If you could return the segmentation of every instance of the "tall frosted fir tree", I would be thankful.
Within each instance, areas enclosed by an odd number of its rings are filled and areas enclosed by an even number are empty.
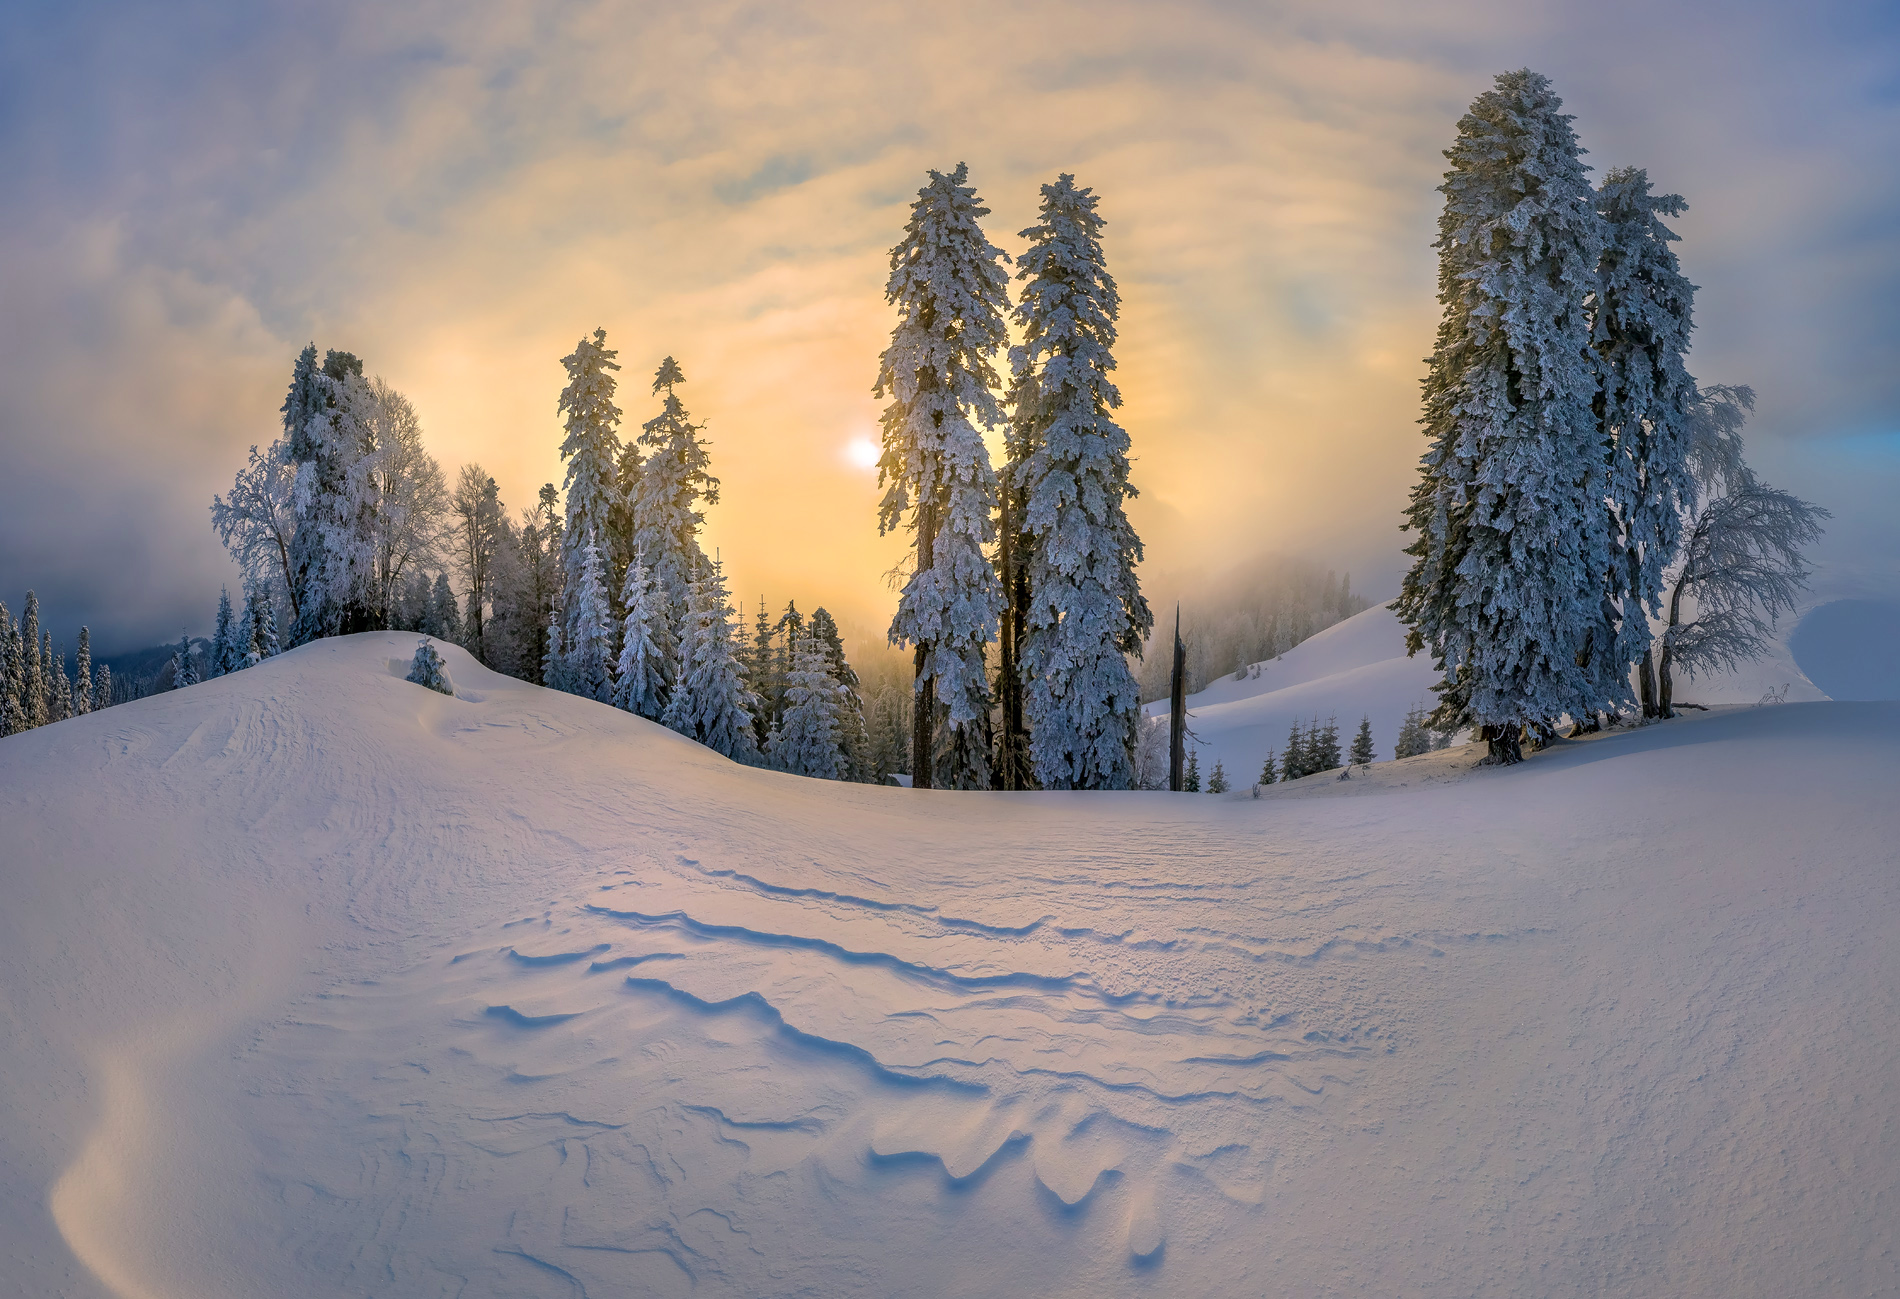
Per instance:
[[[564,688],[569,692],[602,702],[610,702],[613,696],[613,677],[615,628],[602,570],[603,566],[597,542],[591,535],[582,549],[582,566],[579,580],[570,591],[567,607],[569,631],[564,639],[567,660],[564,671]]]
[[[815,778],[838,780],[845,776],[845,763],[841,745],[841,723],[844,706],[844,687],[832,676],[825,652],[814,636],[798,637],[785,683],[785,712],[779,727],[773,734],[769,752],[773,765],[784,771]]]
[[[23,684],[23,655],[20,644],[20,632],[4,602],[0,600],[0,736],[10,735],[27,729]]]
[[[1418,534],[1396,609],[1409,626],[1408,653],[1428,647],[1441,674],[1438,727],[1480,727],[1494,762],[1518,761],[1520,727],[1545,728],[1565,711],[1580,717],[1608,703],[1600,674],[1588,669],[1593,634],[1600,626],[1611,549],[1594,400],[1598,388],[1588,308],[1603,247],[1603,226],[1570,121],[1545,77],[1525,70],[1501,75],[1461,119],[1442,188],[1446,201],[1439,225],[1439,300],[1444,310],[1425,381],[1423,423],[1430,441],[1404,525]]]
[[[582,338],[572,353],[561,359],[570,380],[559,396],[558,409],[565,419],[565,436],[559,451],[566,464],[565,517],[561,548],[563,645],[569,655],[588,651],[580,624],[597,612],[579,598],[589,546],[608,536],[615,508],[620,451],[617,429],[621,411],[614,404],[617,351],[605,347],[605,331],[598,328],[590,338]],[[562,672],[568,690],[603,699],[607,696],[590,692],[591,673]],[[605,589],[620,575],[600,568],[595,581]]]
[[[998,633],[1001,587],[983,548],[993,537],[998,484],[979,428],[1000,424],[993,356],[1007,342],[1007,275],[978,221],[986,215],[961,163],[948,175],[933,170],[920,190],[903,237],[891,251],[886,297],[900,318],[881,360],[875,395],[890,399],[882,415],[880,533],[908,525],[915,535],[915,561],[889,632],[892,644],[914,648],[912,785],[981,788],[989,786],[989,688],[984,660],[985,644]]]
[[[650,628],[666,674],[666,687],[670,689],[687,621],[691,587],[708,563],[697,536],[705,517],[700,503],[718,503],[720,482],[709,474],[710,459],[700,425],[693,423],[675,389],[686,382],[678,363],[669,355],[657,369],[651,392],[663,398],[661,413],[643,425],[638,442],[648,452],[633,502],[633,543],[649,567],[655,590],[655,615]]]
[[[39,623],[39,604],[36,592],[29,590],[25,599],[20,628],[21,656],[21,687],[23,695],[24,730],[46,725],[49,719],[46,711],[44,671],[50,669],[50,664],[43,663],[41,644],[42,635]]]
[[[211,677],[223,676],[244,666],[238,644],[238,626],[227,588],[221,589],[213,639],[208,658],[207,669]]]
[[[738,762],[756,764],[760,758],[752,719],[758,701],[745,686],[743,668],[735,646],[724,576],[717,562],[708,562],[689,589],[688,612],[673,687],[662,722],[671,728]]]
[[[79,635],[75,669],[75,680],[72,694],[74,715],[84,715],[93,711],[93,671],[89,627],[82,626]]]
[[[651,632],[658,613],[654,585],[643,555],[637,552],[628,567],[621,594],[621,604],[624,609],[620,652],[612,701],[615,706],[651,720],[659,720],[664,709],[663,676],[660,654]]]
[[[1600,438],[1609,460],[1608,495],[1612,510],[1612,560],[1607,593],[1620,614],[1611,651],[1592,660],[1610,679],[1601,687],[1611,695],[1623,693],[1629,663],[1644,660],[1640,679],[1646,695],[1653,676],[1650,616],[1660,614],[1665,568],[1674,558],[1681,540],[1683,516],[1696,506],[1695,480],[1689,468],[1690,417],[1697,390],[1683,360],[1689,347],[1695,286],[1682,274],[1672,244],[1679,239],[1660,218],[1679,216],[1687,207],[1679,195],[1653,195],[1645,170],[1621,167],[1608,173],[1596,197],[1607,240],[1599,270],[1593,338],[1600,370]],[[1655,699],[1642,699],[1645,715],[1655,715]]]
[[[1010,485],[1020,490],[1020,532],[1002,543],[1016,552],[1027,600],[1019,625],[1021,708],[1035,779],[1044,788],[1126,789],[1132,787],[1140,698],[1127,655],[1138,653],[1154,622],[1134,572],[1143,550],[1123,506],[1136,493],[1129,480],[1129,436],[1111,417],[1121,398],[1111,378],[1120,298],[1103,256],[1096,196],[1066,173],[1042,189],[1041,221],[1021,233],[1031,242],[1018,275],[1025,282],[1015,314],[1025,339],[1013,352]]]

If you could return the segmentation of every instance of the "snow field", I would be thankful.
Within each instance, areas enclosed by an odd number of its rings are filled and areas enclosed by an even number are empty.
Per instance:
[[[851,786],[741,768],[629,714],[491,674],[446,645],[456,698],[404,682],[414,638],[396,633],[314,643],[244,673],[0,741],[0,823],[8,827],[0,921],[0,1242],[25,1292],[85,1295],[1485,1295],[1878,1293],[1900,1284],[1892,1210],[1900,1176],[1900,887],[1893,848],[1900,706],[1824,704],[1737,710],[1558,747],[1511,771],[1473,770],[1458,750],[1393,764],[1355,797],[1185,798],[1162,794],[974,794]]]

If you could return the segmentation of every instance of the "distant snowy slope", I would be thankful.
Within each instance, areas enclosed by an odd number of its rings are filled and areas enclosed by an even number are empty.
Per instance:
[[[1190,726],[1196,738],[1204,776],[1219,759],[1235,786],[1255,781],[1269,751],[1283,752],[1292,723],[1337,718],[1345,748],[1363,716],[1371,720],[1378,758],[1391,759],[1402,717],[1416,703],[1436,704],[1431,688],[1438,679],[1429,655],[1404,656],[1405,627],[1387,605],[1376,605],[1317,634],[1275,659],[1250,666],[1242,680],[1229,673],[1188,699]],[[1146,706],[1150,715],[1166,715],[1168,705],[1165,699]]]
[[[637,718],[490,674],[449,648],[454,699],[402,681],[415,637],[370,635],[314,644],[240,674],[0,741],[0,1291],[141,1299],[337,1296],[1486,1296],[1879,1294],[1900,1289],[1900,808],[1900,705],[1802,705],[1723,712],[1556,748],[1510,770],[1459,770],[1459,753],[1437,753],[1319,796],[1000,795],[853,787],[740,768]],[[1281,690],[1378,669],[1372,657]]]

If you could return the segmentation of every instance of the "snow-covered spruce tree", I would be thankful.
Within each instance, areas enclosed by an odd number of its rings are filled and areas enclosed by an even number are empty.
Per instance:
[[[172,676],[174,689],[198,684],[201,679],[200,674],[192,653],[188,634],[182,635],[171,661]]]
[[[222,586],[207,669],[208,675],[215,678],[241,667],[237,647],[238,626],[227,588]]]
[[[1218,757],[1208,782],[1207,792],[1211,794],[1220,794],[1228,792],[1229,788],[1228,782],[1224,772],[1224,765]]]
[[[431,640],[425,637],[417,646],[406,680],[447,695],[454,695],[453,684],[444,662]]]
[[[761,594],[755,621],[755,628],[747,663],[747,686],[760,701],[755,717],[755,729],[762,746],[781,713],[781,694],[778,663],[773,642],[774,630],[767,608],[765,597]]]
[[[1268,785],[1276,783],[1278,777],[1276,752],[1270,748],[1259,777],[1255,783],[1259,785]]]
[[[1343,766],[1343,756],[1340,744],[1336,718],[1329,718],[1325,726],[1319,728],[1316,717],[1309,733],[1310,759],[1312,770],[1320,772],[1333,770]]]
[[[591,338],[582,338],[572,353],[562,359],[569,381],[559,397],[558,410],[564,416],[566,433],[559,452],[566,463],[565,514],[561,552],[562,598],[562,642],[569,655],[585,651],[579,625],[581,619],[594,617],[595,611],[576,597],[583,580],[587,549],[608,535],[616,500],[618,470],[621,447],[617,429],[621,411],[614,403],[617,350],[605,347],[605,329],[597,329]],[[563,672],[566,688],[586,695],[586,673]],[[604,589],[621,576],[608,565],[595,574]]]
[[[1105,264],[1096,196],[1066,173],[1043,188],[1039,223],[1020,233],[1031,242],[1017,273],[1024,284],[1015,314],[1025,340],[1014,349],[1009,484],[1020,491],[1020,533],[1006,526],[1001,545],[1007,551],[1022,551],[1005,568],[1020,564],[1028,603],[1020,622],[1021,714],[1035,779],[1044,788],[1124,789],[1131,785],[1139,690],[1128,657],[1139,654],[1154,621],[1134,572],[1143,548],[1125,513],[1124,502],[1137,494],[1129,481],[1129,437],[1111,416],[1122,400],[1112,380],[1119,295]]]
[[[48,723],[65,720],[70,704],[70,680],[65,674],[63,644],[56,654],[48,631],[43,629],[41,647],[41,668],[44,697],[44,715]]]
[[[112,690],[112,675],[109,665],[101,663],[95,667],[92,694],[92,707],[95,712],[113,705]]]
[[[23,660],[19,645],[19,631],[4,601],[0,599],[0,738],[26,729],[22,682]]]
[[[1317,769],[1310,766],[1308,755],[1308,739],[1296,717],[1291,725],[1282,760],[1282,779],[1288,781],[1299,779]]]
[[[73,695],[73,682],[66,669],[63,643],[55,650],[43,655],[44,662],[51,664],[51,671],[46,673],[47,694],[47,710],[49,722],[65,721],[72,715]]]
[[[252,666],[280,652],[273,601],[265,590],[254,587],[247,592],[242,641],[246,666]]]
[[[343,492],[344,466],[331,444],[328,413],[330,400],[313,342],[302,351],[294,365],[289,391],[282,406],[284,455],[296,474],[292,491],[293,529],[289,546],[289,596],[293,617],[289,643],[301,644],[328,634],[336,620],[329,598],[329,572],[328,539]]]
[[[1349,757],[1351,765],[1366,765],[1372,763],[1376,757],[1369,716],[1362,716],[1362,721],[1353,741]]]
[[[431,634],[452,643],[460,643],[464,636],[460,607],[449,584],[446,573],[437,572],[432,585],[425,629]]]
[[[1524,70],[1501,75],[1460,121],[1442,191],[1447,197],[1439,225],[1439,298],[1444,310],[1424,385],[1424,425],[1430,441],[1404,524],[1418,535],[1396,610],[1409,627],[1408,653],[1429,649],[1442,676],[1436,722],[1441,728],[1476,725],[1492,747],[1488,761],[1517,762],[1521,727],[1545,728],[1564,712],[1579,717],[1622,702],[1626,684],[1613,694],[1586,668],[1611,563],[1588,307],[1605,237],[1571,124],[1546,77]]]
[[[1183,781],[1183,792],[1202,793],[1198,762],[1198,752],[1190,749],[1187,758],[1186,768]]]
[[[615,629],[603,574],[603,564],[596,540],[590,536],[582,548],[582,564],[578,580],[568,593],[564,690],[600,702],[611,702],[614,690],[613,678]]]
[[[735,648],[726,588],[720,564],[710,560],[689,587],[686,622],[667,706],[661,720],[667,726],[736,761],[755,765],[759,760],[752,714],[758,702],[745,685],[743,671]]]
[[[21,687],[23,694],[24,729],[32,729],[47,724],[41,645],[42,634],[39,624],[39,604],[36,593],[30,589],[26,595],[20,626],[21,664]]]
[[[644,424],[638,439],[647,456],[633,504],[634,545],[647,563],[657,595],[652,635],[661,654],[669,692],[687,623],[692,584],[700,578],[708,563],[697,536],[705,517],[700,503],[718,503],[720,482],[709,474],[710,458],[700,425],[693,423],[675,389],[686,381],[679,364],[669,355],[657,369],[651,390],[663,399],[661,413]]]
[[[541,665],[543,684],[550,689],[566,691],[566,660],[561,629],[563,620],[561,607],[557,604],[550,613],[546,636],[546,647]]]
[[[819,606],[810,619],[809,632],[821,651],[831,677],[842,689],[839,725],[839,740],[843,774],[842,779],[860,782],[870,780],[870,744],[865,722],[861,680],[849,663],[837,623],[825,608]]]
[[[769,756],[773,765],[783,771],[815,778],[836,780],[844,778],[845,768],[840,724],[844,706],[844,689],[831,675],[829,662],[815,638],[808,635],[799,639],[786,683],[786,710],[777,730],[773,732]]]
[[[999,381],[991,359],[1006,342],[1007,279],[1000,252],[984,235],[978,219],[986,215],[961,163],[949,175],[933,170],[913,206],[903,238],[892,248],[886,298],[900,316],[881,359],[875,395],[890,400],[882,414],[880,534],[907,525],[915,535],[914,562],[889,633],[893,645],[914,648],[912,774],[915,787],[988,788],[990,690],[984,660],[985,645],[997,633],[1002,590],[983,548],[992,539],[998,483],[978,426],[995,428],[1001,417],[993,391]]]
[[[75,668],[75,676],[72,694],[74,715],[84,715],[93,711],[92,662],[89,626],[82,626],[79,634]]]
[[[652,627],[661,613],[650,571],[639,551],[628,565],[620,602],[625,611],[612,703],[617,707],[651,720],[659,720],[664,710],[664,677]]]
[[[1661,610],[1664,569],[1678,551],[1683,513],[1695,507],[1695,482],[1689,467],[1690,412],[1696,389],[1683,361],[1690,344],[1695,287],[1681,272],[1672,244],[1679,238],[1660,218],[1679,216],[1687,207],[1679,195],[1653,195],[1645,170],[1627,167],[1609,171],[1596,197],[1606,236],[1596,291],[1592,337],[1600,371],[1598,403],[1601,441],[1609,458],[1608,494],[1612,512],[1612,562],[1607,594],[1618,612],[1608,653],[1592,646],[1592,665],[1613,679],[1599,688],[1615,696],[1632,662],[1645,662],[1639,677],[1644,715],[1655,716],[1650,618]]]
[[[1415,705],[1404,715],[1394,749],[1394,760],[1407,758],[1430,751],[1431,746],[1424,724],[1426,710]]]

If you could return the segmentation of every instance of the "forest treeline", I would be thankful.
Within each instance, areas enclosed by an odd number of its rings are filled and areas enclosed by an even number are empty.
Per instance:
[[[1048,185],[1014,262],[983,233],[984,208],[961,166],[929,175],[890,254],[885,298],[898,317],[876,371],[882,430],[877,528],[911,539],[889,641],[910,656],[909,681],[865,689],[828,611],[764,607],[742,616],[699,533],[721,487],[673,357],[657,364],[636,432],[622,417],[618,354],[597,329],[562,359],[563,484],[511,514],[480,465],[463,466],[452,487],[426,449],[412,404],[350,353],[307,346],[294,362],[280,434],[212,504],[213,524],[245,574],[239,606],[222,597],[217,633],[202,653],[183,639],[170,669],[176,683],[238,670],[284,647],[355,631],[404,628],[466,645],[488,667],[652,718],[737,760],[830,779],[877,780],[906,771],[918,787],[1118,789],[1146,783],[1141,699],[1161,696],[1168,655],[1143,653],[1156,626],[1136,573],[1144,551],[1124,508],[1135,493],[1113,371],[1121,298],[1103,251],[1097,196],[1065,173]],[[1526,69],[1501,75],[1458,122],[1437,239],[1441,320],[1422,391],[1427,449],[1402,524],[1412,562],[1394,608],[1442,675],[1431,717],[1411,719],[1418,734],[1474,730],[1507,763],[1568,718],[1580,729],[1671,715],[1674,674],[1732,665],[1761,651],[1809,575],[1803,555],[1827,512],[1759,480],[1743,458],[1741,430],[1755,396],[1743,385],[1699,386],[1686,367],[1695,301],[1666,222],[1687,206],[1629,166],[1590,184],[1577,135],[1547,79]],[[1221,611],[1188,611],[1192,686],[1274,655],[1365,606],[1345,577],[1295,567]],[[4,625],[6,727],[32,725],[90,707],[101,687],[55,669],[30,596],[27,623]],[[1338,745],[1297,739],[1299,768]],[[1001,431],[1005,460],[992,464],[983,433]]]

